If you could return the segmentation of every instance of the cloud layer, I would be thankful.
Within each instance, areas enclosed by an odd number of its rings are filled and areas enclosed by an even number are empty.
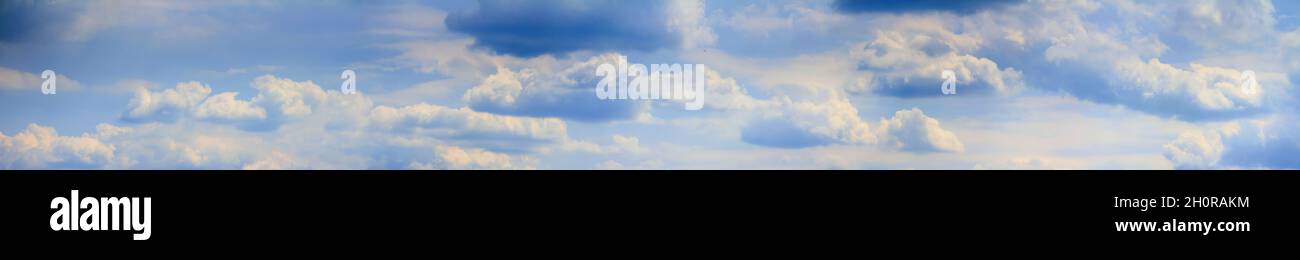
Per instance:
[[[1300,112],[1300,26],[1294,4],[1264,0],[1230,1],[1141,1],[1119,0],[1028,1],[847,1],[745,2],[682,0],[644,1],[537,1],[487,0],[470,2],[325,3],[305,2],[166,3],[97,1],[0,3],[0,157],[0,169],[90,168],[95,169],[691,169],[770,168],[857,169],[930,168],[947,169],[1211,169],[1300,168],[1295,113]],[[596,97],[597,65],[618,63],[621,57],[640,64],[702,64],[708,84],[703,110],[687,110],[676,100],[602,100]],[[40,95],[39,70],[58,70],[58,95]],[[359,93],[346,95],[338,90],[340,70],[356,71]],[[957,94],[943,95],[944,71],[952,71]],[[1252,74],[1259,88],[1245,87]]]

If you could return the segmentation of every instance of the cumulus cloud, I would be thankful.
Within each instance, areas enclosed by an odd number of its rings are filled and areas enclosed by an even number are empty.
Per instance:
[[[0,142],[4,147],[0,151],[0,165],[6,168],[62,169],[197,169],[202,168],[237,169],[245,162],[263,156],[267,144],[258,136],[220,130],[194,131],[192,127],[176,125],[149,124],[131,128],[100,124],[95,132],[76,136],[61,136],[52,128],[33,124],[23,131],[13,136],[5,136],[0,132]]]
[[[648,109],[644,103],[630,100],[597,100],[594,89],[600,79],[595,72],[597,67],[602,64],[618,64],[620,55],[612,53],[593,57],[584,61],[563,62],[559,65],[540,64],[524,68],[517,72],[505,67],[498,68],[498,72],[484,79],[481,84],[473,87],[464,94],[463,99],[473,110],[499,114],[538,117],[554,117],[589,122],[598,122],[633,119]]]
[[[1116,98],[1130,104],[1136,108],[1156,113],[1182,117],[1188,119],[1196,119],[1219,116],[1223,114],[1239,114],[1259,109],[1263,106],[1265,99],[1264,92],[1285,93],[1290,83],[1282,76],[1270,73],[1258,79],[1260,91],[1249,92],[1242,86],[1244,71],[1227,68],[1207,66],[1193,63],[1186,69],[1181,69],[1152,58],[1145,63],[1137,62],[1124,62],[1115,64],[1113,80],[1120,85],[1118,91],[1123,91]]]
[[[305,120],[317,120],[329,122],[333,125],[350,124],[361,121],[372,105],[370,100],[360,95],[346,95],[336,91],[327,91],[310,81],[294,81],[265,74],[255,79],[252,86],[259,92],[249,100],[239,100],[237,92],[226,92],[210,96],[212,89],[206,85],[195,81],[181,83],[172,88],[159,91],[151,91],[141,88],[137,90],[121,119],[134,123],[161,122],[175,122],[183,117],[223,123],[235,123],[248,130],[273,130],[286,122]]]
[[[941,128],[938,120],[927,116],[920,109],[898,110],[892,118],[882,119],[875,130],[857,115],[858,111],[845,101],[831,101],[827,102],[794,102],[785,104],[779,113],[753,121],[742,130],[742,140],[752,144],[781,148],[802,148],[833,144],[863,145],[880,147],[886,150],[894,150],[920,153],[943,152],[964,152],[964,146],[952,132]]]
[[[741,139],[754,144],[785,148],[801,148],[835,143],[844,144],[874,144],[877,140],[870,130],[868,124],[857,115],[857,110],[845,99],[836,99],[818,102],[795,102],[783,97],[778,101],[780,109],[773,113],[752,123],[743,130]]]
[[[533,160],[529,158],[513,156],[506,154],[496,153],[479,149],[469,149],[453,146],[439,146],[435,148],[437,159],[430,162],[412,162],[408,168],[413,169],[441,169],[464,170],[504,170],[535,169]]]
[[[304,163],[288,154],[278,151],[273,151],[267,156],[251,163],[246,164],[242,166],[242,170],[281,170],[304,169],[308,169],[309,165],[304,164]]]
[[[972,15],[912,14],[879,17],[871,20],[880,30],[854,54],[863,76],[846,88],[851,92],[866,92],[901,97],[939,94],[941,67],[951,67],[958,76],[958,93],[986,90],[998,93],[1014,93],[1023,86],[1062,92],[1093,102],[1122,105],[1145,113],[1191,121],[1225,120],[1256,115],[1278,109],[1291,100],[1292,84],[1280,67],[1248,62],[1225,62],[1221,60],[1202,60],[1201,55],[1217,53],[1248,53],[1279,50],[1268,35],[1278,35],[1271,25],[1272,6],[1260,1],[1245,1],[1239,5],[1213,1],[1135,2],[1125,1],[1047,1],[1021,5],[1009,5]],[[1243,71],[1255,71],[1261,91],[1251,94],[1241,90]],[[1185,51],[1199,44],[1222,46],[1212,52]],[[1184,24],[1177,17],[1195,20]],[[1177,10],[1173,14],[1151,10]],[[1228,40],[1199,39],[1195,38],[1232,38]],[[1168,52],[1174,48],[1182,48],[1179,53]]]
[[[346,94],[334,89],[327,90],[311,81],[296,81],[271,75],[264,75],[255,79],[252,85],[259,93],[248,101],[267,110],[267,122],[260,127],[274,129],[280,125],[291,122],[303,122],[321,125],[328,128],[342,128],[355,127],[362,124],[374,104],[367,96],[360,94]]]
[[[640,139],[634,136],[614,135],[613,134],[612,139],[613,143],[607,151],[614,153],[626,153],[635,154],[640,153],[643,151],[640,145]]]
[[[259,92],[258,96],[253,98],[253,102],[269,107],[272,114],[276,116],[293,118],[306,116],[311,114],[313,105],[322,103],[327,97],[327,93],[317,85],[309,81],[301,82],[267,75],[259,77],[254,81],[253,85]]]
[[[467,108],[455,109],[431,104],[418,104],[398,108],[379,106],[371,110],[370,117],[374,126],[382,129],[414,134],[418,136],[427,136],[473,143],[500,151],[526,151],[538,145],[562,142],[566,139],[566,124],[562,120],[551,118],[520,118],[473,111]]]
[[[1284,96],[1290,91],[1291,83],[1280,73],[1259,68],[1256,72],[1261,90],[1255,93],[1245,93],[1241,87],[1244,73],[1248,68],[1233,68],[1199,64],[1195,62],[1179,65],[1162,62],[1159,58],[1169,47],[1151,33],[1143,33],[1142,30],[1159,31],[1159,28],[1136,28],[1136,32],[1120,33],[1110,30],[1105,25],[1082,22],[1078,19],[1063,19],[1070,22],[1059,31],[1047,32],[1051,37],[1043,54],[1047,62],[1034,68],[1054,71],[1032,71],[1036,75],[1051,76],[1042,82],[1057,81],[1055,85],[1079,97],[1103,103],[1121,104],[1145,112],[1187,120],[1224,119],[1250,115],[1270,108],[1270,96]],[[1070,13],[1075,16],[1084,14]]]
[[[481,51],[475,51],[470,47],[475,43],[474,39],[458,39],[454,40],[432,41],[414,41],[390,45],[386,47],[400,51],[400,55],[386,60],[383,62],[405,67],[410,67],[419,72],[428,73],[436,72],[450,77],[479,79],[491,74],[500,64],[499,58]]]
[[[121,116],[124,120],[136,122],[157,121],[174,121],[178,118],[189,114],[193,108],[202,102],[211,92],[211,88],[196,81],[191,81],[178,84],[173,88],[157,92],[149,91],[145,89],[138,89],[128,105],[128,110]]]
[[[780,148],[803,148],[834,144],[876,146],[889,150],[899,150],[911,152],[962,152],[964,147],[952,132],[940,128],[938,120],[925,116],[921,109],[898,110],[892,119],[881,119],[881,128],[873,130],[869,123],[861,118],[858,111],[845,96],[832,92],[824,96],[810,96],[797,99],[784,95],[780,95],[767,99],[756,99],[751,96],[732,79],[722,78],[715,72],[710,72],[711,83],[709,91],[711,96],[710,107],[731,113],[750,114],[748,121],[741,130],[741,141],[757,145]]]
[[[107,168],[171,169],[392,169],[432,167],[438,169],[491,168],[501,153],[512,159],[510,166],[517,168],[530,167],[524,156],[509,154],[528,152],[546,146],[557,146],[569,141],[562,121],[502,116],[425,104],[398,108],[382,106],[354,108],[370,111],[362,120],[332,121],[317,120],[331,115],[315,115],[301,120],[287,121],[278,131],[248,131],[234,123],[218,121],[187,121],[146,123],[123,131],[100,130],[106,135],[95,137],[117,148],[118,162],[101,166]],[[454,146],[462,151],[451,149],[443,153],[438,148]],[[346,121],[348,125],[333,125]]]
[[[76,137],[56,135],[53,128],[34,125],[14,136],[0,134],[4,145],[0,165],[7,168],[253,169],[411,168],[472,169],[506,168],[517,169],[535,168],[536,161],[525,153],[544,152],[578,152],[600,150],[594,144],[568,138],[565,121],[554,118],[515,117],[474,111],[468,107],[454,108],[424,103],[400,107],[376,106],[363,94],[345,95],[335,91],[326,91],[309,81],[295,81],[268,75],[257,78],[252,85],[259,92],[250,99],[240,99],[235,91],[211,95],[211,88],[198,82],[187,82],[159,91],[140,89],[132,99],[122,117],[133,126],[127,127],[100,124],[95,132]],[[277,126],[271,129],[252,127],[260,124]]]
[[[606,160],[592,167],[592,169],[597,170],[623,170],[627,167],[616,161],[612,160]]]
[[[0,132],[0,166],[6,169],[47,169],[70,168],[92,168],[112,162],[115,158],[115,146],[103,143],[94,137],[97,135],[113,135],[119,130],[111,127],[100,127],[101,131],[95,134],[88,134],[81,136],[61,136],[52,128],[29,123],[26,129],[10,137]]]
[[[1025,1],[1021,0],[915,0],[905,1],[883,0],[836,0],[833,4],[838,11],[852,13],[862,13],[883,12],[887,13],[904,12],[941,11],[963,13],[970,13],[985,9],[994,8],[1006,5]]]
[[[890,120],[882,119],[876,134],[880,140],[882,146],[905,151],[918,152],[964,152],[964,146],[953,133],[940,127],[939,121],[924,114],[920,109],[913,108],[909,110],[898,110]]]
[[[853,145],[878,147],[884,150],[898,150],[921,153],[938,152],[962,152],[964,148],[954,134],[939,127],[938,120],[924,115],[920,109],[900,110],[890,119],[882,120],[881,129],[875,129],[859,115],[859,110],[850,101],[842,88],[817,84],[802,86],[797,85],[768,90],[770,97],[762,99],[756,98],[750,93],[750,88],[739,83],[735,78],[725,77],[715,70],[706,69],[705,74],[709,84],[707,91],[709,109],[736,120],[741,124],[740,137],[743,142],[762,146],[791,149],[805,148],[829,145]],[[789,82],[797,79],[780,79],[772,82]]]
[[[250,102],[235,99],[238,93],[234,92],[225,92],[208,98],[195,109],[194,115],[199,118],[211,118],[221,120],[229,120],[233,121],[248,120],[261,120],[267,117],[265,109],[254,105]]]
[[[1235,126],[1221,131],[1190,131],[1182,134],[1172,142],[1164,146],[1164,157],[1174,163],[1175,167],[1185,169],[1202,169],[1217,165],[1225,149],[1222,140],[1223,135],[1235,135],[1239,129]]]
[[[873,40],[854,53],[855,58],[859,60],[859,68],[866,76],[848,88],[852,91],[869,91],[879,94],[904,97],[941,95],[940,87],[945,80],[942,73],[946,70],[954,71],[958,93],[994,93],[1006,95],[1015,92],[1024,87],[1020,72],[1012,68],[1001,68],[992,60],[967,54],[980,47],[981,39],[977,36],[952,33],[935,22],[905,23],[900,30],[880,31]]]
[[[477,41],[475,45],[500,53],[518,56],[530,57],[545,54],[562,54],[580,50],[601,51],[649,51],[667,47],[672,48],[690,47],[711,43],[716,36],[703,24],[703,3],[696,0],[639,1],[518,1],[480,0],[476,9],[448,14],[446,24],[448,29],[474,36]]]
[[[208,125],[204,123],[179,121],[174,123],[153,122],[124,128],[115,135],[97,137],[100,141],[113,145],[116,149],[118,160],[97,167],[113,169],[238,169],[247,162],[263,156],[272,149],[270,144],[261,136],[218,125]]]
[[[716,41],[717,37],[707,23],[705,15],[705,2],[698,0],[667,0],[667,24],[669,32],[678,34],[681,39],[679,44],[681,48],[690,49],[712,45]]]
[[[1242,168],[1253,169],[1259,168],[1270,169],[1300,169],[1300,160],[1296,160],[1294,155],[1300,152],[1300,137],[1294,129],[1300,127],[1292,116],[1280,116],[1266,119],[1235,121],[1186,131],[1164,147],[1163,156],[1179,169],[1238,169]]]

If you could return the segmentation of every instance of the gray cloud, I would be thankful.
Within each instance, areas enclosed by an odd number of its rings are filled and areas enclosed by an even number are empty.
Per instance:
[[[669,15],[667,1],[515,1],[479,0],[477,9],[449,14],[446,19],[447,29],[468,34],[476,38],[476,46],[483,47],[499,53],[527,57],[545,54],[561,54],[579,50],[608,51],[615,50],[639,50],[646,51],[669,47],[677,47],[682,37],[667,30]]]

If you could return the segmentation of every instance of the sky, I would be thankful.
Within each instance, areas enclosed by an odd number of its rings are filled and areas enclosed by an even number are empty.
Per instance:
[[[475,1],[52,1],[0,1],[0,169],[1300,169],[1300,93],[1300,2],[1257,0],[1181,1],[1093,0],[883,1],[877,0],[741,1],[737,0],[575,1],[484,0]],[[634,64],[695,64],[707,82],[703,110],[684,110],[682,100],[600,100],[595,94],[600,64],[616,64],[621,57]],[[355,71],[357,93],[341,92],[343,70]],[[42,93],[44,70],[57,72],[55,94]],[[941,85],[955,84],[956,94],[944,94]]]

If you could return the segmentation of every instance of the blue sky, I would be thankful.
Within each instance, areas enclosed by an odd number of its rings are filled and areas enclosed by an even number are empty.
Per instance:
[[[966,169],[1300,169],[1299,95],[1295,89],[1300,73],[1300,5],[1293,1],[720,1],[89,1],[6,1],[0,4],[0,169]],[[640,64],[673,63],[706,65],[709,85],[704,110],[686,111],[678,101],[598,100],[594,94],[596,65],[614,62],[621,56]],[[59,74],[57,95],[42,95],[40,73],[49,68]],[[341,94],[339,72],[356,70],[359,94]],[[943,70],[954,70],[957,95],[942,95]],[[1259,91],[1246,91],[1240,84],[1245,71],[1255,72]]]

